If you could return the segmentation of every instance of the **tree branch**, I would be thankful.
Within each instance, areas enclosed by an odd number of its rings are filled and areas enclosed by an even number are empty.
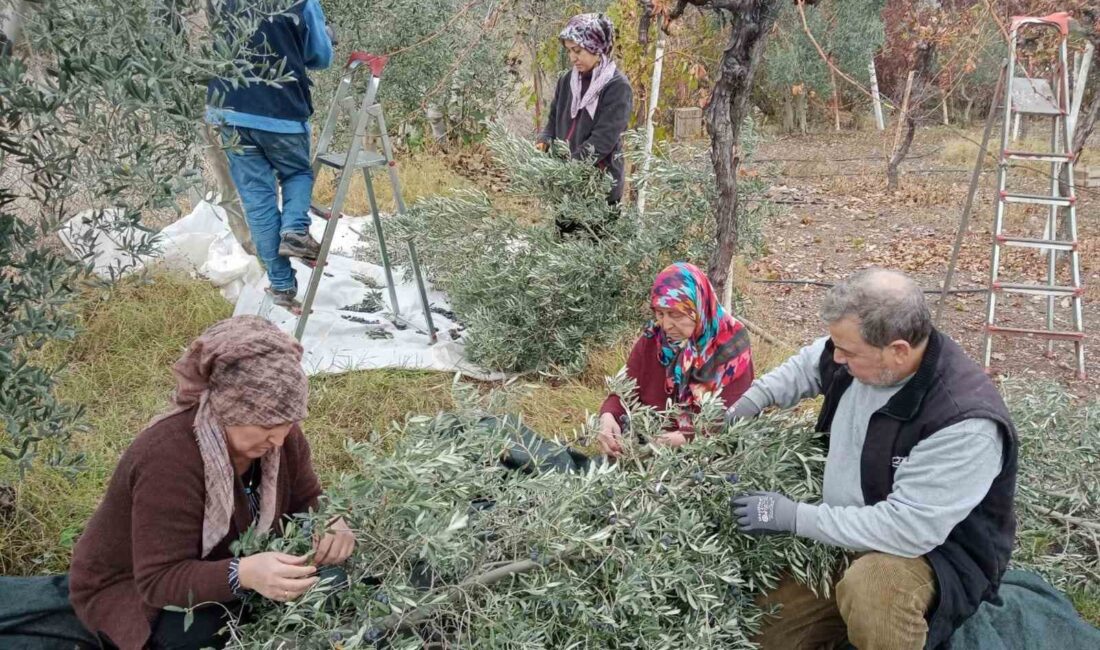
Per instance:
[[[647,48],[649,44],[649,35],[650,27],[654,13],[652,0],[638,0],[639,7],[641,11],[638,21],[638,42],[643,48]]]
[[[677,5],[668,13],[668,22],[680,18],[688,5],[716,10],[725,10],[733,12],[748,10],[753,8],[755,3],[754,0],[677,0]]]
[[[797,0],[797,5],[801,20],[804,32],[824,63],[834,72],[869,98],[873,99],[873,95],[871,91],[837,67],[816,39],[810,30],[804,10],[805,0]],[[897,108],[886,98],[882,96],[881,100],[884,105],[891,109]]]
[[[1094,522],[1086,519],[1065,514],[1049,508],[1028,504],[1033,509],[1041,515],[1084,529],[1093,531],[1100,532],[1100,523]]]
[[[797,346],[780,340],[768,332],[758,325],[747,319],[742,315],[737,315],[735,318],[745,326],[751,333],[755,334],[768,343],[776,347],[787,348],[796,348]]]
[[[531,559],[512,562],[464,580],[457,585],[448,588],[446,601],[416,608],[410,611],[392,614],[381,620],[377,628],[384,633],[409,629],[429,618],[439,609],[462,594],[465,588],[476,586],[488,586],[508,578],[530,572],[546,565]],[[550,557],[550,561],[563,560],[581,551],[581,546],[572,546]],[[617,526],[613,525],[600,532],[613,532]]]

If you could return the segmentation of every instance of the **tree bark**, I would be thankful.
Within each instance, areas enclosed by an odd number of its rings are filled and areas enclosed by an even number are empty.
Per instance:
[[[962,119],[965,126],[969,126],[971,123],[971,114],[974,103],[974,97],[967,93],[965,85],[960,85],[959,89],[959,93],[965,102]]]
[[[533,88],[535,96],[534,107],[534,129],[535,133],[539,133],[543,126],[542,121],[543,90],[541,80],[541,71],[537,59],[537,52],[532,58],[532,68]]]
[[[690,4],[723,7],[732,15],[729,27],[729,39],[720,61],[719,74],[704,112],[711,139],[711,158],[715,173],[718,196],[715,212],[716,232],[716,247],[708,265],[708,275],[719,296],[724,294],[731,263],[738,249],[738,208],[737,175],[741,159],[739,140],[741,127],[748,110],[754,75],[767,36],[778,16],[783,0],[744,0],[740,2],[703,2],[695,0]],[[687,2],[681,0],[672,12],[678,16]]]
[[[795,107],[796,119],[800,133],[805,136],[808,132],[807,99],[805,90],[795,97]]]
[[[1100,116],[1100,88],[1094,88],[1093,95],[1091,101],[1085,110],[1084,106],[1081,113],[1078,118],[1075,128],[1072,150],[1074,154],[1079,156],[1085,145],[1088,139],[1091,135]]]
[[[653,16],[652,0],[638,0],[639,9],[638,26],[638,42],[643,54],[643,61],[648,52],[650,41],[650,32]],[[647,116],[647,106],[649,102],[649,89],[645,84],[644,74],[643,78],[632,80],[636,90],[635,111],[634,121],[635,125],[644,124]]]
[[[795,129],[794,124],[794,111],[793,98],[789,92],[784,97],[782,111],[782,122],[781,129],[784,134],[789,134],[793,133]]]
[[[915,135],[916,126],[916,122],[910,115],[906,115],[905,119],[906,123],[905,127],[905,131],[898,148],[894,153],[888,164],[887,173],[887,191],[892,192],[897,191],[899,184],[899,167],[901,163],[907,155]]]

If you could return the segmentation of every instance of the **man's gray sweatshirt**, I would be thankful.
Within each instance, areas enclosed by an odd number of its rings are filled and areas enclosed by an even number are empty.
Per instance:
[[[1001,467],[1003,444],[996,423],[987,419],[967,419],[938,431],[916,445],[907,458],[899,459],[891,492],[885,500],[868,507],[863,500],[860,459],[870,417],[907,383],[908,378],[894,385],[880,388],[854,380],[839,402],[832,424],[823,487],[823,503],[817,505],[802,503],[797,508],[797,534],[826,543],[858,551],[877,551],[905,557],[921,556],[943,543],[952,529],[984,498]],[[753,415],[771,406],[789,408],[822,392],[819,362],[828,338],[824,336],[801,350],[778,368],[756,380],[733,408],[741,415]]]

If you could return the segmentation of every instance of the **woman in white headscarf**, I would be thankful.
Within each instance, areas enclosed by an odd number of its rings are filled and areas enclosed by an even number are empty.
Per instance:
[[[553,140],[565,140],[573,159],[590,158],[597,167],[609,172],[614,182],[609,198],[609,203],[616,204],[621,200],[624,180],[621,137],[628,124],[633,105],[633,94],[629,80],[619,71],[611,57],[614,43],[614,25],[604,14],[589,13],[573,16],[559,36],[568,53],[573,68],[559,78],[546,124],[538,139],[538,147],[545,152]],[[564,234],[572,231],[577,225],[558,223],[558,229]]]

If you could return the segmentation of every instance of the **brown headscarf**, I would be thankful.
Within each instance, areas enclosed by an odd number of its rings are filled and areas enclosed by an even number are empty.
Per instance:
[[[197,338],[173,367],[177,382],[170,409],[153,420],[150,425],[198,405],[194,429],[204,466],[206,493],[203,527],[202,557],[206,557],[228,532],[234,508],[234,469],[229,455],[223,427],[238,425],[269,427],[304,420],[307,414],[308,381],[301,367],[302,346],[265,319],[255,316],[239,316],[218,322]],[[274,518],[276,484],[281,450],[275,447],[261,458],[261,501],[257,530],[262,533],[270,529]]]

